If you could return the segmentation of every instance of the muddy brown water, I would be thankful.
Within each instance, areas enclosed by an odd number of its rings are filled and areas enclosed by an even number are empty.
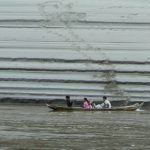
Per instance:
[[[17,105],[6,105],[0,104],[0,150],[50,150],[90,150],[97,150],[101,149],[106,150],[150,150],[150,112],[149,110],[130,112],[54,112],[49,109],[45,106]]]

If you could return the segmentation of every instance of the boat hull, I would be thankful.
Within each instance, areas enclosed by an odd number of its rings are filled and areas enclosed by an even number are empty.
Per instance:
[[[85,109],[81,107],[70,107],[60,106],[47,104],[48,108],[49,108],[55,111],[134,111],[140,108],[141,108],[142,105],[138,103],[135,103],[137,104],[127,106],[117,107],[108,108],[102,109],[90,108],[92,109]]]

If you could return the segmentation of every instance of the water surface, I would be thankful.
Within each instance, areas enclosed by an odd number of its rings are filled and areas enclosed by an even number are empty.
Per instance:
[[[49,149],[56,150],[69,150],[73,149],[77,150],[81,149],[94,150],[98,149],[109,150],[111,149],[116,150],[150,150],[149,136],[150,138],[150,111],[122,112],[54,112],[50,110],[45,106],[38,106],[4,105],[0,105],[0,150],[8,150],[35,149],[45,150]]]

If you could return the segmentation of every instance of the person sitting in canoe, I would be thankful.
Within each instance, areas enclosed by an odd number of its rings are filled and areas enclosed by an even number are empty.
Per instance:
[[[111,104],[109,100],[108,100],[106,96],[103,96],[103,103],[101,104],[102,108],[111,108]]]
[[[66,102],[68,107],[72,107],[73,101],[70,101],[70,96],[67,95],[65,98]]]
[[[86,109],[91,109],[92,107],[91,103],[90,102],[87,98],[84,98],[83,103],[83,108]]]

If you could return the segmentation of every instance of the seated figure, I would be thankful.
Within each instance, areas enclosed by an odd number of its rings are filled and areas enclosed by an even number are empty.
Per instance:
[[[101,104],[102,108],[111,108],[111,104],[109,100],[108,101],[106,96],[103,96],[103,103]]]
[[[91,109],[92,107],[91,103],[90,102],[87,98],[84,98],[83,104],[83,108],[86,109]]]
[[[73,102],[71,101],[70,100],[70,96],[66,96],[65,100],[66,98],[66,102],[68,107],[72,107]]]

